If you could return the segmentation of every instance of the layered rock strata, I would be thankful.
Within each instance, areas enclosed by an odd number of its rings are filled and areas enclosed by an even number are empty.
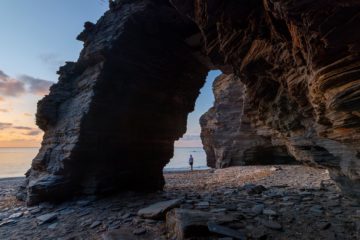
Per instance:
[[[111,1],[110,9],[96,24],[86,23],[84,32],[77,38],[85,43],[77,63],[68,63],[60,69],[59,83],[52,87],[50,94],[38,104],[37,123],[45,132],[41,150],[33,162],[19,197],[31,204],[45,200],[56,200],[80,193],[107,193],[116,189],[151,190],[161,189],[164,183],[161,170],[173,155],[173,142],[185,132],[187,114],[193,110],[195,100],[210,68],[219,68],[238,77],[246,86],[246,100],[249,105],[247,115],[258,135],[269,138],[273,146],[284,146],[297,160],[328,168],[332,176],[344,190],[356,196],[360,196],[360,56],[360,33],[356,31],[360,23],[360,2],[352,0],[332,1],[323,0],[303,1],[281,0],[205,0],[171,0],[172,5],[166,0]],[[203,56],[202,51],[211,59],[211,63]]]
[[[174,142],[185,133],[187,114],[193,110],[195,101],[205,80],[208,70],[198,59],[198,40],[192,36],[197,33],[197,29],[191,21],[184,18],[166,1],[144,1],[121,2],[112,6],[96,24],[86,23],[84,31],[77,38],[85,43],[77,63],[68,63],[59,70],[60,77],[58,83],[52,87],[49,95],[38,103],[37,123],[45,132],[40,152],[33,161],[31,169],[27,174],[27,179],[17,197],[27,200],[29,205],[46,200],[60,200],[75,194],[95,194],[113,192],[117,190],[130,190],[151,191],[162,189],[164,184],[162,169],[173,156]]]
[[[290,154],[300,161],[314,165],[328,168],[332,176],[344,190],[356,196],[360,196],[360,87],[359,83],[360,69],[360,34],[356,30],[360,23],[360,2],[351,0],[341,1],[328,1],[254,0],[227,1],[213,0],[204,1],[192,0],[172,0],[177,9],[193,19],[199,27],[204,39],[206,52],[217,65],[230,65],[234,74],[240,78],[247,88],[246,98],[251,110],[247,114],[258,135],[269,137],[273,145],[285,145]]]
[[[287,164],[295,162],[294,158],[290,156],[285,145],[280,145],[276,146],[271,143],[271,138],[258,135],[255,128],[253,128],[247,114],[251,110],[247,102],[245,85],[241,82],[239,78],[232,74],[228,75],[223,74],[216,78],[213,84],[213,90],[215,98],[214,106],[200,118],[201,132],[201,137],[207,157],[207,165],[214,168],[222,168],[232,166],[246,165]]]

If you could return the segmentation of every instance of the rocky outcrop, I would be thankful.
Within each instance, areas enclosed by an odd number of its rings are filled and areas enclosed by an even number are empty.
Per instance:
[[[284,145],[292,156],[303,162],[318,166],[327,167],[336,181],[349,193],[360,196],[360,161],[359,157],[360,141],[360,100],[359,75],[360,49],[359,44],[360,34],[354,32],[360,22],[359,12],[360,3],[356,1],[299,1],[283,0],[269,1],[255,0],[228,1],[212,0],[207,1],[187,0],[172,0],[177,9],[193,19],[199,27],[204,39],[206,51],[216,65],[231,66],[233,72],[247,87],[246,97],[250,110],[247,114],[258,135],[270,138],[272,145]]]
[[[31,204],[45,200],[56,200],[80,193],[103,193],[126,189],[139,190],[160,190],[164,184],[162,169],[173,155],[173,143],[185,132],[187,115],[192,109],[208,70],[218,68],[229,74],[237,76],[246,86],[247,117],[258,135],[270,139],[272,146],[285,146],[291,155],[300,161],[328,168],[336,181],[349,193],[360,196],[360,89],[359,85],[360,59],[360,33],[356,31],[360,23],[360,2],[352,0],[333,1],[251,0],[205,0],[171,0],[172,5],[166,0],[111,1],[110,9],[96,24],[86,23],[84,32],[77,38],[84,42],[84,48],[77,63],[68,63],[60,69],[59,83],[52,87],[50,94],[38,104],[37,123],[45,132],[41,150],[33,162],[19,197]]]
[[[208,68],[198,60],[199,42],[195,36],[199,32],[193,22],[183,17],[166,1],[137,1],[113,3],[110,10],[95,24],[85,23],[85,29],[77,38],[85,43],[77,63],[68,63],[59,70],[60,77],[58,83],[52,87],[49,95],[38,103],[37,123],[45,132],[40,152],[33,161],[31,170],[27,174],[27,179],[18,195],[19,198],[24,199],[31,205],[43,200],[60,200],[75,194],[100,194],[122,190],[154,191],[162,188],[164,184],[162,169],[173,156],[174,141],[180,138],[185,133],[187,114],[193,110],[195,101],[207,75]]]
[[[239,145],[236,141],[240,133],[241,117],[242,115],[244,99],[243,98],[244,86],[236,76],[223,74],[216,78],[213,84],[213,90],[215,98],[214,106],[200,118],[201,132],[201,137],[207,157],[207,162],[208,166],[213,167],[220,168],[232,165],[233,160],[238,158]]]
[[[252,127],[247,114],[250,110],[246,98],[246,88],[239,78],[232,74],[228,75],[222,74],[213,82],[213,90],[215,98],[214,106],[200,118],[201,130],[201,138],[207,157],[207,162],[208,166],[216,168],[222,168],[231,166],[248,165],[281,164],[294,162],[294,158],[288,154],[286,147],[283,145],[275,146],[271,143],[271,139],[257,134],[256,129]]]

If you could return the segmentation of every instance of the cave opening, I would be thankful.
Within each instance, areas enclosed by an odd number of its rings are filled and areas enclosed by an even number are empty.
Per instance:
[[[163,189],[164,183],[163,169],[174,154],[174,142],[186,134],[188,114],[194,110],[194,105],[209,71],[217,66],[225,69],[223,54],[240,77],[246,75],[256,86],[248,85],[255,94],[249,99],[243,95],[244,86],[236,76],[224,75],[226,91],[219,91],[220,101],[201,121],[205,129],[201,134],[208,140],[207,159],[208,166],[218,168],[236,165],[244,165],[248,162],[266,164],[279,158],[285,161],[293,159],[280,148],[273,147],[271,141],[260,134],[249,124],[254,121],[243,116],[243,112],[250,112],[244,107],[253,108],[252,113],[265,123],[271,117],[273,121],[270,130],[278,127],[283,120],[278,117],[292,109],[278,109],[279,104],[272,104],[276,94],[284,93],[285,100],[292,99],[291,88],[280,91],[268,91],[267,85],[275,90],[280,84],[269,80],[268,74],[275,74],[269,79],[289,80],[282,78],[292,72],[276,71],[269,66],[282,66],[292,60],[292,47],[288,49],[277,37],[275,43],[285,47],[272,47],[275,39],[260,39],[253,42],[249,57],[240,67],[242,52],[250,48],[250,42],[246,41],[235,51],[209,43],[219,43],[218,33],[228,33],[230,27],[234,27],[233,35],[237,42],[241,42],[242,27],[223,20],[224,26],[211,26],[218,21],[194,22],[178,12],[192,7],[186,3],[176,9],[167,1],[134,2],[130,4],[119,4],[104,15],[96,24],[86,23],[84,31],[77,38],[85,43],[78,62],[68,62],[59,71],[59,82],[51,88],[50,94],[38,103],[37,124],[45,133],[40,152],[33,161],[31,170],[27,172],[27,179],[19,194],[30,205],[43,201],[64,198],[77,194],[96,194],[118,190],[154,191]],[[354,140],[341,137],[345,120],[350,117],[334,112],[330,120],[336,123],[328,134],[343,141]],[[320,164],[332,159],[336,168],[349,175],[350,168],[340,169],[340,159],[333,158],[321,147],[310,152],[321,155]],[[300,108],[304,114],[284,116],[287,120],[304,116],[311,134],[317,131],[309,126],[316,120],[308,114],[309,106],[305,105]],[[333,102],[325,108],[325,101],[319,97],[321,115],[315,117],[324,117],[328,107],[338,108],[342,103]],[[291,133],[282,137],[287,141],[293,132],[303,142],[302,130],[292,124],[285,124],[291,127]],[[323,54],[319,54],[314,70],[321,69]],[[350,58],[336,64],[353,63],[356,59]],[[343,99],[351,101],[342,95],[334,95],[331,99]],[[218,114],[217,108],[230,110],[223,114]],[[308,69],[299,62],[295,69]],[[221,16],[238,19],[239,14]],[[286,26],[276,23],[275,28],[280,30]],[[239,124],[232,125],[227,122],[235,119]],[[273,105],[279,114],[272,116]],[[290,107],[301,105],[290,103],[283,104]],[[324,68],[319,74],[320,78],[328,69]],[[245,104],[244,101],[255,101],[256,104]],[[338,67],[329,64],[330,69]],[[314,133],[309,139],[317,137]],[[199,25],[203,31],[199,33]],[[352,129],[346,129],[351,134]]]
[[[208,111],[212,108],[215,100],[213,90],[213,84],[216,78],[221,74],[221,70],[210,70],[206,78],[205,83],[199,91],[200,93],[195,102],[194,110],[188,114],[187,118],[186,127],[186,132],[179,140],[175,141],[174,146],[174,156],[170,160],[168,164],[164,167],[164,171],[188,170],[190,168],[188,161],[190,155],[194,156],[194,169],[207,169],[207,159],[206,154],[203,148],[203,144],[200,135],[201,131],[200,118]]]
[[[292,164],[290,165],[300,164],[300,162],[296,161],[296,159],[288,153],[287,148],[284,146],[258,146],[249,149],[244,152],[244,159],[245,165],[262,165],[285,164]]]

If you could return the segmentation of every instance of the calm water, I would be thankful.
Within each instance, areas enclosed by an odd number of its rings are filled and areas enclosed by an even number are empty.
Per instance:
[[[193,156],[194,160],[194,169],[207,169],[206,162],[206,156],[205,151],[201,148],[183,148],[177,147],[179,148],[175,148],[174,155],[173,159],[170,160],[169,164],[166,165],[164,171],[168,171],[189,170],[190,168],[188,162],[188,161],[190,154]]]
[[[39,149],[35,148],[0,148],[0,178],[15,177],[24,176],[25,172],[29,169],[31,164],[31,160],[35,157]]]
[[[30,167],[32,159],[37,155],[38,149],[36,148],[0,148],[0,178],[17,177],[24,176],[24,174]],[[194,169],[206,169],[206,156],[204,150],[201,148],[175,148],[174,154],[174,158],[170,162],[165,168],[165,171],[189,170],[188,159],[190,154],[192,154],[194,158]]]

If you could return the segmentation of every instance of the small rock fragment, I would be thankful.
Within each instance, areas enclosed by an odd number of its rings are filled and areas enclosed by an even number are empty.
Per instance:
[[[49,224],[48,229],[56,229],[58,225],[58,223],[54,223],[50,225]]]
[[[245,187],[246,190],[249,195],[257,194],[261,194],[263,192],[267,190],[264,186],[260,185],[253,185],[251,186],[252,185]]]
[[[102,224],[101,221],[96,221],[94,222],[90,225],[91,230],[92,229],[95,228]]]
[[[262,219],[261,224],[268,228],[276,230],[281,230],[282,228],[282,227],[278,222],[269,220],[263,220]]]
[[[0,227],[7,225],[14,224],[17,222],[14,220],[7,220],[5,221],[4,221],[0,223]]]
[[[77,205],[81,207],[84,207],[89,205],[90,203],[90,201],[88,200],[80,200],[76,202],[76,206]]]
[[[226,208],[216,208],[211,210],[210,211],[210,212],[215,213],[221,213],[226,212]]]
[[[314,213],[319,213],[319,214],[323,213],[323,207],[319,205],[315,205],[313,206],[308,210]]]
[[[262,204],[258,204],[254,206],[253,206],[251,210],[253,213],[257,215],[263,212],[264,208],[264,205]]]
[[[138,211],[138,215],[143,218],[156,219],[160,219],[164,217],[165,217],[166,212],[167,212],[172,209],[179,206],[182,202],[184,200],[180,199],[173,199],[175,200],[164,201],[156,203],[145,208],[141,209]]]
[[[217,234],[242,240],[246,238],[244,234],[240,232],[230,228],[222,226],[212,222],[209,222],[207,225],[210,232],[217,233]]]
[[[23,216],[23,213],[21,212],[17,213],[15,213],[9,216],[8,218],[11,219],[19,218],[19,217]]]
[[[204,209],[209,208],[210,205],[209,202],[200,202],[196,204],[196,207],[200,209]]]
[[[57,214],[55,213],[47,213],[49,214],[45,214],[37,217],[36,219],[38,220],[38,224],[40,225],[44,224],[49,223],[57,219]]]
[[[262,211],[264,215],[268,215],[273,216],[277,215],[277,212],[273,211],[275,210],[267,209],[263,209],[263,211]]]
[[[140,228],[133,231],[134,236],[135,235],[141,235],[146,233],[146,229],[142,228]]]
[[[278,166],[273,166],[269,169],[272,171],[277,171],[282,170],[282,168]]]
[[[330,229],[331,223],[327,222],[323,222],[318,225],[319,229],[324,230],[328,229],[329,227]]]

